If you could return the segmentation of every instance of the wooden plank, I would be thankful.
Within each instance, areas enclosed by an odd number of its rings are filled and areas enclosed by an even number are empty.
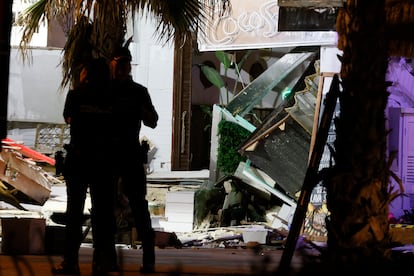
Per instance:
[[[278,2],[278,6],[281,7],[332,7],[342,7],[344,2],[345,1],[339,0],[304,0],[306,1],[300,0],[279,0]]]
[[[338,10],[337,8],[325,8],[323,9],[319,8],[295,7],[279,7],[278,28],[278,32],[287,31],[335,31],[336,29],[336,21]]]

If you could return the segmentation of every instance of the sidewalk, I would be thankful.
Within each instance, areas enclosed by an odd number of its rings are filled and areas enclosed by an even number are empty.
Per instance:
[[[156,248],[156,273],[150,275],[272,275],[277,269],[283,251],[264,248],[260,250],[236,248],[235,249],[213,248],[184,248],[180,249],[170,248],[162,249]],[[0,255],[0,275],[11,276],[47,276],[52,275],[51,270],[53,266],[61,261],[61,256],[34,255],[14,256]],[[138,249],[129,249],[123,248],[118,250],[118,255],[120,262],[121,271],[112,273],[109,275],[122,275],[126,276],[139,275],[139,267],[142,256],[142,250]],[[87,276],[91,275],[92,248],[83,246],[80,251],[80,260],[81,276]],[[301,265],[301,261],[297,256],[292,261],[292,267],[295,271],[299,269]]]

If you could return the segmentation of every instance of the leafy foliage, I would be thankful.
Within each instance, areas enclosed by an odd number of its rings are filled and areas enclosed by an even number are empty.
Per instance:
[[[23,34],[20,46],[23,56],[27,56],[27,50],[34,34],[36,33],[40,24],[57,20],[68,37],[63,53],[63,79],[61,83],[62,88],[73,80],[77,66],[82,62],[76,59],[91,56],[97,58],[109,58],[116,49],[123,46],[129,19],[137,16],[150,17],[155,20],[156,28],[155,34],[158,39],[167,42],[173,41],[179,45],[184,44],[187,39],[193,37],[204,29],[205,24],[211,24],[210,20],[215,14],[224,12],[231,9],[229,0],[215,0],[211,1],[201,0],[177,0],[173,1],[153,0],[124,0],[120,1],[106,0],[95,1],[89,0],[68,1],[60,0],[38,0],[24,12],[19,20],[24,24]],[[77,34],[83,34],[78,39]],[[85,53],[80,56],[81,52]]]
[[[207,65],[201,65],[201,69],[203,73],[206,77],[213,85],[219,89],[223,87],[224,87],[224,81],[217,70]]]
[[[229,58],[228,54],[223,51],[217,51],[216,50],[215,55],[219,61],[223,64],[225,69],[229,69],[231,67],[232,63],[231,59]]]
[[[217,165],[218,169],[225,174],[229,175],[234,173],[238,166],[241,161],[245,161],[246,157],[241,156],[238,152],[237,149],[242,142],[250,135],[250,132],[236,123],[223,120],[218,124],[219,144],[218,150]]]
[[[218,69],[213,68],[208,65],[202,64],[199,65],[202,71],[205,76],[216,88],[220,89],[224,88],[226,92],[226,99],[220,99],[220,104],[228,104],[230,100],[230,95],[235,95],[238,93],[237,89],[237,85],[234,85],[233,90],[234,91],[230,91],[228,85],[225,80],[228,78],[228,69],[234,69],[237,76],[236,83],[241,79],[240,68],[242,68],[243,64],[250,54],[252,50],[248,50],[243,56],[238,64],[236,63],[235,58],[235,53],[231,54],[230,52],[220,51],[216,51],[215,55],[224,69],[223,77],[220,73],[220,68]]]

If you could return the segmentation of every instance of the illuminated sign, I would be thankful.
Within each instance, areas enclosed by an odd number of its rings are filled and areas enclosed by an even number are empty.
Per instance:
[[[335,31],[297,31],[291,32],[283,31],[279,31],[278,27],[279,15],[279,7],[276,0],[257,0],[253,1],[245,0],[231,0],[231,10],[224,14],[215,14],[208,23],[203,31],[199,32],[198,45],[200,51],[230,50],[243,49],[273,48],[278,47],[312,46],[317,45],[336,45],[337,35]]]

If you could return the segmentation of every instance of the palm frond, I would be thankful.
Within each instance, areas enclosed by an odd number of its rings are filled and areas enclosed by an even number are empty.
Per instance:
[[[67,1],[63,0],[38,0],[37,2],[25,9],[21,15],[18,19],[24,26],[22,34],[22,38],[20,42],[19,47],[24,59],[27,59],[29,53],[28,48],[33,36],[38,30],[41,24],[45,24],[52,19],[56,19],[62,27],[66,35],[73,25],[73,16],[74,4],[72,0]]]
[[[71,82],[77,67],[88,57],[102,57],[109,59],[114,50],[124,43],[129,17],[134,19],[137,15],[155,18],[156,30],[154,34],[159,40],[166,43],[172,41],[181,45],[190,37],[194,36],[217,13],[230,10],[230,0],[176,0],[172,1],[158,0],[65,0],[39,0],[27,9],[24,13],[23,21],[25,26],[20,46],[21,53],[27,53],[27,48],[34,34],[42,22],[57,20],[64,30],[67,36],[67,40],[63,50],[64,55],[62,62],[63,78],[61,84],[61,89]]]
[[[180,45],[183,45],[187,38],[192,37],[202,30],[204,26],[210,24],[210,20],[218,13],[231,10],[230,1],[226,0],[214,0],[210,1],[202,0],[177,0],[173,1],[154,0],[150,1],[141,1],[140,11],[148,11],[148,15],[153,16],[157,22],[156,32],[159,41],[163,41],[166,43],[173,40]]]
[[[20,48],[23,55],[23,60],[27,60],[29,52],[27,50],[30,43],[32,39],[34,34],[38,31],[40,24],[45,22],[46,16],[45,18],[47,4],[48,0],[39,0],[39,1],[30,6],[23,12],[21,16],[18,20],[25,26],[23,30],[22,38],[20,42]]]
[[[93,47],[90,40],[92,29],[92,25],[90,21],[87,17],[81,17],[69,32],[67,40],[65,46],[63,50],[64,53],[62,63],[63,76],[61,84],[62,88],[68,85],[72,79],[78,67],[84,62],[92,57]]]

